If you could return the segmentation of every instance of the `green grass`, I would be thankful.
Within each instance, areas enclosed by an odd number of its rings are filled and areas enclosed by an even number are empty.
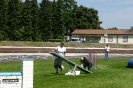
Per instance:
[[[60,71],[59,74],[55,74],[55,70],[53,67],[54,60],[35,60],[34,63],[34,88],[133,88],[133,84],[132,80],[133,74],[133,69],[129,69],[124,67],[127,65],[128,59],[111,59],[107,60],[99,59],[97,61],[97,68],[96,70],[92,68],[91,67],[92,74],[87,74],[83,72],[81,72],[81,75],[77,76],[66,76],[64,75],[69,68],[68,67],[68,63],[67,65],[64,61],[63,64],[65,67],[65,71],[64,69],[62,73]],[[21,66],[20,62],[0,62],[0,72],[15,71],[20,71],[21,69],[20,64]],[[73,61],[78,64],[79,64],[79,59],[70,59]]]
[[[21,46],[23,47],[25,46],[38,47],[55,47],[61,44],[59,43],[61,42],[36,42],[22,41],[0,41],[0,46],[16,46],[14,47],[18,46],[22,47]],[[103,44],[97,43],[73,43],[65,42],[65,47],[80,47],[84,48],[82,47],[93,48],[104,48],[104,47],[106,44],[101,43]],[[133,44],[109,44],[111,48],[130,48],[128,49],[133,48]]]

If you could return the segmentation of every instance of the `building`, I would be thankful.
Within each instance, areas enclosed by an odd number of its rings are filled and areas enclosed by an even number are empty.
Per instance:
[[[92,29],[77,29],[71,33],[71,38],[79,38],[85,42],[90,43],[112,43],[127,44],[133,44],[133,30],[128,29],[126,30],[121,30],[123,29],[119,30],[104,30],[94,29],[96,30]]]

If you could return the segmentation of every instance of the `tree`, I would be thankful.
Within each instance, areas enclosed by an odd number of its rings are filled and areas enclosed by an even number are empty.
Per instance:
[[[57,24],[56,20],[57,22],[56,15],[58,14],[56,10],[57,6],[57,4],[55,0],[53,0],[52,7],[52,29],[53,35],[53,39],[56,39],[58,35],[59,34],[55,32],[58,31],[57,28]]]
[[[7,27],[7,18],[6,13],[7,9],[5,0],[0,0],[0,40],[7,40],[7,35],[6,31]]]
[[[31,0],[31,16],[32,28],[32,32],[33,30],[32,35],[32,41],[39,41],[41,36],[40,37],[39,31],[40,33],[39,26],[39,9],[38,5],[37,0]]]
[[[65,34],[64,28],[63,15],[62,8],[63,10],[63,4],[62,0],[58,0],[57,2],[56,15],[56,19],[57,25],[56,26],[57,28],[56,33],[56,37],[54,38],[63,39],[64,38],[64,34]]]
[[[42,0],[42,2],[40,4],[40,17],[39,15],[40,19],[40,23],[39,26],[40,24],[41,36],[42,40],[44,41],[48,39],[52,39],[53,37],[52,24],[52,15],[51,11],[52,13],[51,8],[51,2],[47,0]]]
[[[99,21],[98,11],[92,8],[88,8],[81,5],[82,6],[77,7],[79,8],[74,8],[76,9],[75,12],[76,12],[74,16],[75,24],[77,29],[100,29],[101,28],[100,25],[102,22],[103,21]]]
[[[15,41],[19,40],[19,33],[21,32],[19,32],[21,29],[19,25],[20,25],[21,20],[20,17],[21,19],[20,8],[20,1],[18,0],[11,0],[8,2],[7,15],[7,21],[8,29],[6,31],[8,35],[9,40],[15,40]]]
[[[133,31],[133,26],[131,26],[130,30]]]
[[[113,27],[111,28],[107,28],[107,30],[118,30],[118,28],[117,27]]]
[[[73,0],[63,0],[63,11],[64,25],[65,33],[66,37],[68,35],[70,35],[70,31],[74,29],[75,28],[74,21],[72,15],[73,17],[73,9],[75,4],[78,4]]]
[[[33,35],[32,26],[32,22],[31,18],[32,20],[31,9],[31,2],[28,0],[26,0],[23,4],[22,14],[22,18],[21,21],[22,19],[23,28],[21,29],[23,34],[22,37],[21,41],[22,40],[27,41],[32,41],[32,33]]]
[[[82,5],[78,7],[77,3],[73,0],[55,0],[51,1],[47,0],[42,0],[42,1],[38,6],[37,0],[25,0],[25,2],[22,2],[22,0],[4,0],[6,1],[2,0],[0,2],[1,7],[0,8],[0,29],[1,27],[0,36],[0,40],[5,39],[3,40],[20,41],[44,41],[50,39],[63,39],[65,35],[70,35],[72,31],[78,28],[79,29],[101,29],[100,25],[102,22],[103,21],[99,21],[98,12],[98,11],[92,8],[88,8],[83,6]],[[7,10],[6,7],[6,3],[7,5]]]
[[[78,24],[77,23],[77,18],[78,6],[77,4],[74,4],[72,12],[72,17],[74,25],[73,29],[70,30],[70,34],[76,29]]]

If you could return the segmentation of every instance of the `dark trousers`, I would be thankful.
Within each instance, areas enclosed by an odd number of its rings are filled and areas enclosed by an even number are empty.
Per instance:
[[[108,51],[105,51],[105,55],[104,59],[108,59]]]
[[[62,60],[59,58],[55,58],[54,65],[55,68],[61,68]]]

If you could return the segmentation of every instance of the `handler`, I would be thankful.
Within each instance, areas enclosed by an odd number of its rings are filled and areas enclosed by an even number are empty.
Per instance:
[[[61,41],[60,46],[58,46],[53,50],[51,51],[54,51],[63,57],[65,57],[66,48],[64,46],[64,42],[62,42]],[[58,73],[58,68],[60,68],[62,72],[62,60],[59,58],[55,58],[54,67],[56,70],[57,75]]]

